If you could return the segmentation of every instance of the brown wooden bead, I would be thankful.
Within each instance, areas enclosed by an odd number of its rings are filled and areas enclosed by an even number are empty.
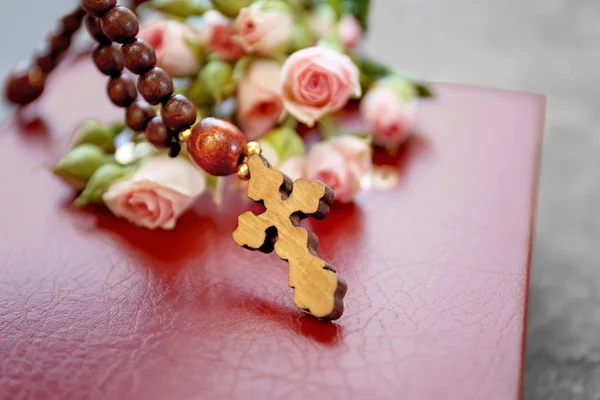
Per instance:
[[[138,89],[140,93],[148,103],[155,105],[166,102],[171,96],[174,90],[173,82],[170,76],[165,71],[158,67],[154,67],[139,77],[138,82]]]
[[[68,35],[66,35],[61,31],[54,35],[50,39],[50,45],[53,53],[61,55],[70,47],[71,43],[71,37]]]
[[[71,35],[78,31],[81,26],[85,12],[81,9],[79,9],[74,12],[66,15],[61,19],[61,23],[63,30],[65,34]]]
[[[215,176],[226,176],[236,173],[239,160],[240,160],[246,143],[246,139],[243,133],[234,125],[226,121],[212,117],[203,119],[192,130],[187,142],[188,153],[193,161],[200,167],[208,173]]]
[[[192,102],[184,96],[180,94],[177,94],[170,99],[164,106],[161,113],[164,124],[170,130],[178,132],[187,129],[195,123],[197,115],[197,109]]]
[[[111,76],[119,76],[124,68],[123,56],[118,48],[112,45],[106,45],[98,44],[92,54],[94,62],[98,68],[103,74]]]
[[[156,116],[149,121],[145,129],[145,134],[148,141],[154,145],[158,147],[166,147],[169,136],[168,131],[160,117]]]
[[[154,50],[147,42],[139,38],[137,38],[130,43],[124,44],[121,48],[124,57],[125,65],[131,72],[140,75],[156,65],[156,55]]]
[[[101,19],[101,27],[105,35],[115,42],[121,43],[125,43],[134,40],[139,31],[139,22],[135,14],[127,8],[122,6],[116,6],[106,13]]]
[[[42,71],[46,74],[52,71],[57,65],[59,56],[56,54],[48,43],[44,43],[37,52],[37,56],[35,59],[35,63],[40,67]]]
[[[126,112],[126,122],[129,128],[137,132],[141,132],[145,130],[148,123],[152,118],[156,116],[156,112],[153,107],[145,102],[138,100],[127,107]]]
[[[81,0],[80,4],[82,8],[92,15],[98,17],[102,16],[111,9],[116,6],[117,0]]]
[[[113,42],[104,34],[100,25],[100,19],[97,18],[90,15],[88,15],[85,19],[86,28],[90,35],[98,42],[102,44],[109,44]]]
[[[136,99],[137,95],[135,84],[133,80],[127,76],[121,75],[123,76],[115,77],[111,78],[107,86],[107,90],[109,97],[114,104],[121,107],[127,107]]]
[[[39,66],[33,66],[24,64],[24,65],[19,66],[13,71],[9,75],[6,82],[5,93],[7,99],[11,102],[18,105],[25,105],[34,101],[43,93],[45,81],[44,75]]]

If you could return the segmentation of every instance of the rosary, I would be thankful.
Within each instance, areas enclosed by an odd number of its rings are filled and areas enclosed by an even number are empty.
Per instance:
[[[192,161],[209,174],[216,176],[236,175],[240,179],[248,182],[248,198],[264,205],[265,211],[258,215],[248,211],[240,216],[233,237],[237,244],[248,249],[269,253],[274,250],[278,256],[289,264],[289,286],[294,288],[294,301],[296,306],[319,318],[334,320],[343,314],[343,299],[347,287],[345,281],[336,274],[333,267],[317,256],[318,239],[316,235],[301,226],[301,221],[309,216],[318,219],[325,218],[334,199],[334,191],[321,182],[302,179],[294,181],[278,170],[271,168],[258,143],[247,141],[243,133],[233,124],[217,118],[205,118],[198,121],[196,106],[182,94],[174,94],[174,84],[168,73],[156,66],[157,59],[154,49],[145,41],[138,38],[139,24],[136,14],[126,7],[116,5],[116,0],[81,0],[79,8],[61,19],[61,32],[51,37],[48,48],[35,59],[35,64],[10,76],[6,88],[6,97],[14,104],[25,105],[33,102],[43,93],[46,78],[58,64],[70,46],[72,38],[83,23],[97,44],[92,53],[93,62],[101,72],[109,77],[107,92],[112,103],[125,109],[126,125],[135,132],[144,132],[146,139],[156,147],[168,149],[170,157],[178,156],[184,143]],[[123,74],[124,67],[138,76],[137,84],[128,76]],[[153,106],[159,105],[161,109],[158,116]],[[138,92],[146,102],[137,100]]]

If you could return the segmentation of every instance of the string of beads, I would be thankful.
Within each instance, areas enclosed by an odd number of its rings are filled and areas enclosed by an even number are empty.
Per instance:
[[[15,71],[9,78],[6,90],[7,99],[16,104],[23,105],[31,103],[42,94],[46,77],[56,66],[60,58],[68,49],[73,35],[80,27],[84,18],[87,30],[97,43],[92,53],[92,58],[99,71],[108,76],[107,95],[114,104],[125,109],[125,121],[132,130],[145,133],[147,139],[156,146],[169,148],[170,155],[176,157],[181,149],[181,140],[187,142],[188,153],[193,161],[210,174],[223,177],[237,172],[242,180],[248,177],[242,161],[247,157],[261,152],[255,143],[247,143],[244,135],[234,124],[215,118],[206,118],[196,124],[197,112],[193,103],[181,94],[174,95],[173,81],[167,72],[156,66],[156,54],[151,45],[137,36],[139,29],[139,22],[135,13],[126,7],[117,5],[115,0],[81,0],[80,7],[62,19],[62,31],[51,38],[51,49],[46,59],[44,55],[37,57],[35,66]],[[136,85],[130,74],[126,73],[125,69],[138,76]],[[154,107],[159,105],[161,109],[159,116]]]

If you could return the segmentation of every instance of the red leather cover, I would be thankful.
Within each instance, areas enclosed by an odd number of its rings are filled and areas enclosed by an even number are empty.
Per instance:
[[[320,254],[335,265],[348,284],[345,315],[335,323],[321,322],[296,310],[287,283],[287,265],[273,254],[268,256],[238,248],[230,237],[243,206],[231,197],[221,213],[204,197],[171,232],[151,232],[135,227],[103,210],[71,210],[72,190],[52,175],[48,167],[60,157],[68,143],[65,136],[83,117],[121,115],[104,101],[104,81],[86,61],[58,71],[41,102],[4,122],[0,136],[0,240],[0,398],[5,399],[433,399],[515,399],[520,398],[529,265],[545,102],[542,96],[438,83],[434,87],[438,99],[422,104],[418,134],[396,158],[382,156],[378,161],[395,166],[400,175],[398,185],[389,191],[369,191],[360,195],[355,205],[334,207],[328,219],[310,224],[320,238]],[[34,114],[42,119],[27,123]]]

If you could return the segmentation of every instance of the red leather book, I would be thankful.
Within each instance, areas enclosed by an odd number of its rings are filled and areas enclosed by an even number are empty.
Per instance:
[[[378,162],[392,167],[398,174],[398,184],[388,190],[370,190],[361,194],[354,205],[334,206],[328,219],[310,224],[320,239],[320,254],[334,265],[349,285],[344,316],[333,324],[317,320],[295,309],[287,282],[287,264],[276,258],[238,248],[230,237],[244,206],[232,197],[219,212],[206,196],[180,220],[176,230],[151,232],[133,226],[102,209],[73,210],[69,204],[75,194],[48,169],[66,149],[68,132],[83,118],[122,115],[105,101],[104,79],[86,61],[59,69],[39,103],[14,115],[2,125],[0,139],[0,189],[0,399],[417,399],[518,399],[521,395],[524,337],[529,271],[545,101],[542,96],[440,83],[432,85],[438,98],[422,104],[418,133],[396,157],[378,157]]]

